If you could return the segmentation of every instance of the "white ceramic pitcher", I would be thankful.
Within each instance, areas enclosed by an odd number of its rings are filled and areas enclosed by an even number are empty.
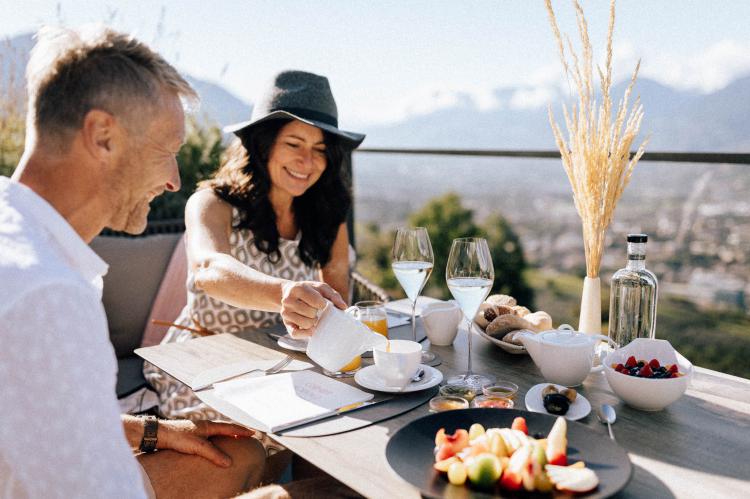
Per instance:
[[[546,381],[566,386],[579,386],[589,374],[604,370],[602,365],[594,366],[595,350],[601,340],[606,340],[616,348],[615,344],[605,335],[592,335],[575,331],[567,324],[558,329],[535,334],[530,332],[520,335],[520,340],[528,351],[534,362],[540,370]]]
[[[351,308],[345,312],[337,309],[330,301],[323,310],[307,346],[306,353],[309,358],[328,371],[335,372],[363,353],[372,349],[379,345],[385,345],[387,340],[383,335],[376,333],[347,313]]]

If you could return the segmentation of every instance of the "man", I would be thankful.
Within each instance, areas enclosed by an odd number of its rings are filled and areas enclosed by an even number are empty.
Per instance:
[[[264,470],[265,452],[249,430],[227,423],[151,420],[119,415],[115,391],[117,365],[101,300],[102,277],[108,266],[86,245],[105,227],[136,234],[144,230],[150,201],[166,190],[177,191],[180,181],[175,157],[185,137],[182,99],[196,99],[195,91],[165,60],[137,40],[102,27],[81,31],[45,28],[40,31],[27,68],[28,112],[25,152],[11,180],[0,176],[0,436],[0,497],[145,497],[232,496],[257,484]],[[134,459],[132,449],[148,451]]]

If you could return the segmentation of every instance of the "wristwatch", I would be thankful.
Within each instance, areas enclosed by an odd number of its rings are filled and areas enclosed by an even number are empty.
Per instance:
[[[152,415],[144,416],[144,433],[140,445],[140,451],[147,453],[153,453],[156,449],[157,441],[158,419]]]

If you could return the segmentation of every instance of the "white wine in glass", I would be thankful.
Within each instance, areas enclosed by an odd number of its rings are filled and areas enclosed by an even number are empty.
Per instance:
[[[412,339],[417,342],[415,311],[417,299],[430,276],[434,265],[434,256],[427,229],[419,227],[420,228],[398,228],[394,242],[392,268],[396,277],[412,304],[411,322],[412,326]],[[422,363],[434,365],[440,362],[438,356],[432,352],[422,351]]]
[[[446,269],[446,277],[448,288],[461,308],[467,323],[468,357],[468,366],[466,372],[449,378],[447,383],[458,384],[464,384],[478,391],[484,386],[495,381],[494,377],[484,374],[479,374],[472,371],[471,355],[472,333],[473,320],[480,306],[491,290],[494,279],[494,270],[488,246],[486,240],[482,238],[460,238],[453,241]]]

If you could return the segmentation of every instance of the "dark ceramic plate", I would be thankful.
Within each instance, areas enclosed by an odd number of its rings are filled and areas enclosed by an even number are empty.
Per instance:
[[[452,486],[444,474],[433,469],[434,434],[443,427],[449,434],[460,428],[468,429],[474,423],[481,423],[485,428],[496,427],[510,427],[515,417],[522,416],[526,419],[530,435],[540,433],[546,436],[557,418],[549,415],[518,410],[476,409],[463,409],[432,414],[413,421],[396,432],[389,441],[386,448],[386,458],[392,469],[405,480],[418,488],[425,497],[448,497],[453,499],[503,497],[551,497],[555,494],[536,494],[512,492],[498,489],[494,493],[475,490],[467,486]],[[626,452],[606,436],[596,432],[582,424],[567,421],[568,459],[570,463],[583,460],[589,468],[595,471],[600,481],[598,488],[591,493],[579,496],[588,499],[608,497],[622,489],[632,477],[632,466]]]

